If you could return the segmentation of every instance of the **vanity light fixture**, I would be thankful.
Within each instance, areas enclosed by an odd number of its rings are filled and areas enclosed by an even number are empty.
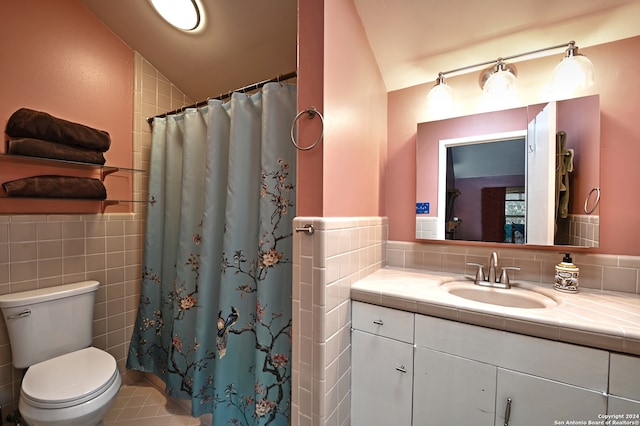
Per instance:
[[[173,26],[184,31],[192,31],[198,29],[202,22],[202,18],[200,8],[196,0],[150,0],[151,4],[164,20]]]
[[[562,60],[554,70],[552,78],[552,91],[557,96],[563,96],[588,87],[593,84],[594,79],[593,66],[590,60],[583,55],[578,53],[578,48],[573,40],[567,43],[552,46],[459,68],[439,73],[436,82],[427,96],[427,109],[431,117],[450,116],[451,105],[455,105],[455,99],[453,89],[444,82],[445,75],[451,74],[491,65],[488,69],[483,70],[480,76],[480,85],[483,90],[482,104],[488,109],[502,108],[512,106],[517,102],[516,81],[517,73],[514,66],[505,62],[514,59],[537,54],[547,51],[565,48],[565,55]]]

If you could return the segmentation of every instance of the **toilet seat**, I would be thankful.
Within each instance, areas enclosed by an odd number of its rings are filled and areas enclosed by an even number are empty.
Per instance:
[[[119,376],[115,359],[108,353],[94,347],[89,347],[32,365],[27,371],[22,381],[21,396],[27,404],[34,407],[56,409],[74,406],[93,399],[101,394],[113,384]]]

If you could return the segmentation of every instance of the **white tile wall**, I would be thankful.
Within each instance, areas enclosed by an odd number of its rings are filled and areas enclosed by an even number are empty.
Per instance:
[[[437,222],[438,218],[433,216],[416,216],[416,239],[436,239],[438,226]]]
[[[388,230],[387,219],[378,217],[354,218],[311,218],[299,217],[294,220],[294,228],[312,224],[315,233],[296,232],[293,241],[293,302],[292,425],[306,426],[317,425],[345,426],[350,424],[350,368],[351,364],[350,345],[350,288],[352,283],[371,273],[384,265]]]

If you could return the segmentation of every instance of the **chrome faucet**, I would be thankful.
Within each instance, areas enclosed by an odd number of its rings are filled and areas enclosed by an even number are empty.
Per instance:
[[[492,252],[489,257],[488,262],[488,276],[487,281],[490,283],[494,283],[498,282],[496,274],[496,271],[498,267],[498,257],[496,252]]]
[[[492,252],[489,256],[488,263],[488,273],[486,278],[484,274],[484,267],[482,264],[472,263],[467,263],[468,266],[477,266],[474,282],[477,285],[493,287],[507,289],[511,287],[508,273],[507,270],[520,270],[520,267],[512,266],[502,267],[500,277],[497,276],[498,266],[498,256],[496,252]]]

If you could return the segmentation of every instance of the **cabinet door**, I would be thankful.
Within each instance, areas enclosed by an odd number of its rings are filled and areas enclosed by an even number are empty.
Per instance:
[[[413,345],[359,331],[355,329],[352,333],[352,377],[351,400],[351,426],[411,426],[413,366]]]
[[[490,426],[494,424],[495,412],[496,374],[497,368],[491,365],[420,347],[415,349],[414,360],[414,405],[413,426],[442,425],[459,425]]]
[[[622,420],[640,421],[640,418],[634,416],[640,416],[640,357],[624,354],[612,353],[610,357],[609,399],[608,414],[618,414],[623,415]],[[629,418],[625,418],[624,415],[629,415]]]
[[[640,401],[632,400],[612,395],[609,395],[608,400],[608,405],[607,414],[616,415],[623,415],[619,419],[638,422],[640,421]]]
[[[498,368],[496,400],[496,426],[532,426],[560,424],[569,420],[583,421],[596,420],[607,411],[607,396],[602,393],[534,376]],[[505,419],[509,397],[511,399],[508,423]]]

